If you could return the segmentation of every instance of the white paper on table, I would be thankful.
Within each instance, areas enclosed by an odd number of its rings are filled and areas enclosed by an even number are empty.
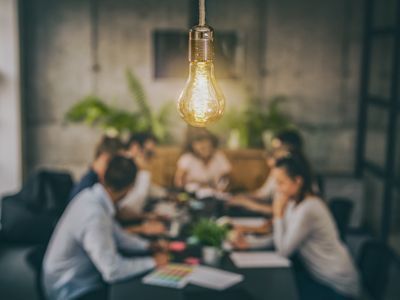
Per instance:
[[[260,227],[265,225],[266,219],[261,217],[229,217],[230,221],[232,224],[233,225],[251,227]]]
[[[234,263],[238,268],[266,268],[271,267],[269,268],[280,267],[290,267],[290,261],[286,258],[281,256],[275,252],[269,251],[264,251],[262,252],[235,252],[230,255],[230,257]]]
[[[247,243],[250,249],[258,249],[262,248],[271,247],[273,246],[273,238],[272,234],[260,236],[258,235],[254,235],[250,234],[252,235],[247,235],[245,236],[245,240]]]
[[[196,192],[195,194],[197,199],[202,199],[212,197],[216,196],[215,195],[215,190],[211,188],[199,188]]]
[[[219,269],[203,266],[197,266],[193,271],[189,277],[189,283],[208,288],[218,290],[223,290],[232,286],[242,281],[243,279],[243,275],[221,270]]]
[[[168,217],[169,218],[173,218],[177,216],[177,211],[176,207],[174,203],[158,203],[155,208],[154,210],[157,214]]]

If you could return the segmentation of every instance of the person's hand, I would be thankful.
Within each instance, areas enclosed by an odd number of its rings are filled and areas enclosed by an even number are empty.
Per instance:
[[[134,161],[136,165],[137,165],[140,170],[149,170],[150,166],[150,162],[149,161],[145,156],[142,150],[134,157]]]
[[[158,252],[153,255],[154,261],[155,259],[156,266],[157,268],[160,267],[167,265],[169,261],[169,254],[165,252]]]
[[[242,232],[238,231],[237,231],[234,238],[231,241],[232,246],[236,249],[240,250],[244,250],[249,248],[249,245],[246,239],[244,234]]]
[[[169,242],[165,240],[159,240],[150,244],[150,250],[156,253],[161,252],[167,252],[169,248]]]
[[[282,218],[286,209],[287,205],[289,201],[289,197],[283,194],[277,194],[274,199],[273,204],[273,214],[274,218]]]
[[[160,235],[165,233],[166,232],[166,228],[164,224],[158,221],[150,220],[152,221],[147,221],[141,225],[141,233],[147,235]]]

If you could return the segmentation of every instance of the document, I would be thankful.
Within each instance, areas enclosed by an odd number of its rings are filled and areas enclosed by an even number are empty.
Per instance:
[[[243,279],[243,275],[230,272],[218,269],[205,266],[197,266],[193,271],[189,277],[189,282],[192,284],[212,289],[219,290],[223,290],[228,288],[242,281]]]
[[[238,268],[269,268],[290,267],[290,261],[286,258],[281,256],[275,252],[269,251],[264,251],[262,252],[235,252],[230,255],[231,259]]]
[[[262,227],[264,224],[265,226],[266,219],[261,217],[230,217],[230,222],[234,225],[238,226],[255,227]]]

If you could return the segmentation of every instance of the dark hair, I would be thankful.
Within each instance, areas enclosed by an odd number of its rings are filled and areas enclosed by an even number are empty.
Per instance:
[[[184,152],[189,152],[194,153],[194,148],[193,150],[192,144],[197,141],[209,140],[214,148],[218,148],[218,146],[219,142],[217,137],[206,129],[204,128],[189,127],[187,133],[186,144],[184,150]]]
[[[98,144],[97,144],[95,152],[95,158],[98,158],[101,154],[106,153],[111,155],[109,156],[113,156],[115,155],[119,152],[124,149],[124,145],[122,141],[117,137],[109,137],[104,135]]]
[[[281,141],[284,145],[288,147],[289,149],[294,150],[302,151],[303,149],[303,140],[299,132],[295,130],[291,129],[292,130],[287,130],[281,131],[276,134],[274,138],[275,138]]]
[[[131,135],[130,140],[129,138],[128,146],[130,146],[135,143],[139,144],[141,148],[143,148],[146,142],[150,140],[150,141],[154,141],[156,144],[157,140],[156,138],[152,133],[148,132],[139,132],[141,133],[136,133]]]
[[[291,179],[295,179],[297,177],[301,177],[303,181],[303,184],[300,190],[299,196],[296,200],[297,204],[303,201],[307,193],[314,194],[312,186],[313,178],[310,166],[306,158],[300,153],[293,153],[288,156],[277,160],[274,168],[283,168]]]
[[[114,191],[118,192],[123,190],[133,183],[135,180],[137,172],[137,167],[134,162],[130,159],[120,155],[115,155],[110,161],[108,165],[107,169],[105,173],[105,186],[109,188]]]

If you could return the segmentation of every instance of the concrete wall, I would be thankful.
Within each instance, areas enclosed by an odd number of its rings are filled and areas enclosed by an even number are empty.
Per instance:
[[[21,183],[22,165],[21,138],[20,90],[19,53],[18,26],[18,9],[16,0],[4,0],[0,2],[0,108],[0,196],[5,193],[13,192],[18,189]]]
[[[76,174],[82,172],[92,157],[93,147],[99,132],[82,126],[65,126],[62,121],[64,112],[81,96],[94,92],[127,108],[131,106],[124,76],[125,68],[130,67],[140,76],[153,106],[158,108],[164,101],[176,99],[184,83],[184,79],[153,79],[153,66],[152,31],[156,29],[174,29],[187,30],[189,21],[189,0],[162,1],[152,0],[98,0],[98,47],[95,53],[91,46],[92,26],[89,0],[65,0],[61,1],[35,0],[27,3],[25,20],[27,53],[27,99],[26,106],[28,171],[43,166],[71,169]],[[250,94],[267,99],[278,94],[286,95],[289,99],[284,108],[305,133],[306,141],[312,161],[319,171],[338,172],[349,172],[353,170],[356,115],[359,75],[362,1],[272,0],[267,1],[214,0],[209,2],[207,15],[209,23],[217,30],[237,30],[239,38],[240,63],[242,76],[236,80],[219,80],[228,100],[228,107],[238,106],[247,100]],[[98,57],[99,72],[93,72],[92,67],[94,57]],[[178,133],[184,124],[177,122],[176,129]]]
[[[288,101],[285,105],[285,109],[294,119],[304,131],[306,139],[307,153],[311,156],[314,167],[322,171],[335,172],[348,172],[352,170],[354,163],[355,139],[357,119],[357,110],[361,49],[362,23],[362,1],[321,1],[315,0],[299,1],[284,0],[280,1],[268,1],[267,26],[266,37],[267,41],[266,58],[266,73],[263,79],[264,93],[267,97],[279,94],[288,96]]]

